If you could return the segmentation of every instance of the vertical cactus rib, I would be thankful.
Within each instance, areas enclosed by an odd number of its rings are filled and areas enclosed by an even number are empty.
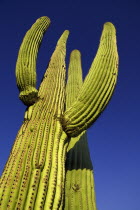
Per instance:
[[[63,122],[63,126],[66,133],[71,136],[76,136],[85,129],[89,127],[97,118],[105,108],[108,102],[112,95],[116,82],[117,75],[118,69],[118,56],[116,42],[116,35],[115,28],[112,23],[105,23],[100,42],[99,48],[96,56],[92,64],[88,74],[81,89],[76,101],[72,105],[69,109],[65,111]]]
[[[62,172],[64,172],[65,164],[64,166],[65,161],[64,158],[66,154],[65,146],[65,142],[67,138],[67,134],[66,136],[65,132],[62,132],[60,139],[58,153],[58,170],[57,174],[56,189],[55,196],[52,209],[59,209],[61,205],[62,206],[63,206],[64,194],[63,195],[64,186],[65,174]],[[62,164],[59,164],[60,163]]]
[[[31,105],[37,100],[37,96],[38,92],[36,88],[36,62],[38,50],[39,48],[44,34],[48,28],[50,24],[50,20],[49,18],[44,16],[38,19],[37,20],[27,32],[24,38],[20,48],[16,65],[16,73],[17,85],[20,92],[19,98],[20,98],[25,105]]]
[[[25,205],[24,206],[25,209],[33,209],[34,207],[35,200],[37,192],[39,181],[40,177],[40,173],[41,173],[40,169],[34,169],[32,172],[32,176],[31,176],[29,189],[28,194]]]
[[[69,140],[65,132],[64,133],[63,131],[62,136],[61,142],[65,144],[64,145],[62,157],[62,179],[61,186],[62,186],[61,190],[60,205],[59,209],[61,210],[64,209],[65,201],[65,178],[66,172],[65,168],[66,156],[67,149]],[[54,199],[54,203],[55,205],[55,201]],[[58,171],[60,167],[61,168],[60,166],[58,169]],[[63,136],[64,134],[64,138]],[[58,185],[58,182],[57,183]]]

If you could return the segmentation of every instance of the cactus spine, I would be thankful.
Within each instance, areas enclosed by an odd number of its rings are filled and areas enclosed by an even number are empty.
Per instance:
[[[11,210],[16,209],[67,209],[96,209],[95,198],[93,174],[92,173],[92,166],[89,154],[86,133],[86,129],[94,122],[104,109],[109,101],[113,92],[116,83],[118,63],[115,29],[112,23],[105,23],[98,51],[90,70],[84,82],[82,82],[82,73],[80,56],[80,52],[76,50],[72,52],[70,60],[67,86],[65,88],[65,75],[66,69],[65,65],[66,43],[69,33],[66,29],[58,41],[41,84],[38,91],[36,88],[36,62],[37,54],[42,38],[50,23],[49,17],[41,17],[36,22],[26,34],[19,51],[16,67],[16,73],[17,83],[20,93],[20,98],[27,107],[24,118],[24,121],[18,133],[14,144],[0,180],[0,209],[4,210],[9,209]]]

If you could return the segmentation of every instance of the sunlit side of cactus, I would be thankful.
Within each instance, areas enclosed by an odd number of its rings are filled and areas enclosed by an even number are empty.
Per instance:
[[[112,95],[116,83],[118,64],[118,57],[116,43],[116,34],[114,26],[110,23],[105,23],[98,51],[87,76],[83,83],[80,73],[78,77],[78,82],[75,83],[73,72],[77,65],[77,70],[81,73],[80,55],[78,51],[74,51],[71,56],[69,70],[69,77],[66,89],[65,84],[65,77],[66,69],[65,65],[66,43],[69,32],[66,30],[59,39],[38,91],[36,88],[36,59],[41,40],[50,23],[49,18],[43,17],[38,19],[27,33],[20,48],[16,66],[16,73],[17,83],[20,93],[19,97],[27,107],[24,118],[24,121],[18,133],[14,144],[0,180],[0,209],[4,210],[9,209],[11,210],[16,209],[76,209],[96,209],[94,187],[94,183],[92,171],[92,166],[89,155],[87,141],[85,131],[95,121],[102,112],[108,103]],[[82,174],[83,179],[77,181]],[[71,85],[69,82],[73,76]],[[78,193],[83,189],[82,194]],[[83,154],[82,150],[87,151]],[[73,196],[69,199],[70,194]],[[69,192],[69,185],[71,188]]]

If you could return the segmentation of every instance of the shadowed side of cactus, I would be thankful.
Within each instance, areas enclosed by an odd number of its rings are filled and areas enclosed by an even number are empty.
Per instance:
[[[95,198],[94,183],[93,174],[93,170],[91,161],[88,147],[86,131],[83,131],[79,136],[71,138],[67,149],[66,168],[65,194],[65,210],[69,209],[73,210],[77,209],[82,210],[87,210],[89,209],[96,210]],[[83,84],[82,77],[81,56],[79,51],[77,50],[73,50],[70,56],[70,59],[68,71],[68,79],[66,89],[66,109],[69,108],[76,99],[79,92]]]
[[[76,136],[89,127],[93,123],[95,122],[98,117],[103,111],[107,105],[113,93],[116,83],[117,79],[118,67],[118,56],[116,42],[116,32],[115,28],[113,24],[109,22],[104,24],[104,28],[101,36],[100,43],[96,56],[92,64],[88,74],[85,79],[82,87],[78,95],[77,99],[72,105],[69,109],[67,109],[62,120],[63,127],[66,133],[70,136]]]

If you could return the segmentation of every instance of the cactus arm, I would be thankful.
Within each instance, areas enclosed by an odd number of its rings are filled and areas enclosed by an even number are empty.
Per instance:
[[[59,40],[55,51],[52,56],[47,72],[44,76],[44,86],[42,83],[39,90],[39,94],[47,94],[43,91],[48,87],[47,81],[51,82],[52,83],[53,82],[55,86],[55,90],[52,94],[53,98],[51,99],[52,107],[49,108],[48,112],[50,112],[50,115],[48,117],[49,122],[52,115],[52,128],[50,129],[49,136],[48,145],[46,153],[47,157],[47,161],[45,161],[45,164],[41,174],[41,177],[37,196],[36,201],[34,208],[37,209],[41,207],[39,206],[47,206],[47,208],[51,208],[53,204],[53,200],[55,199],[55,193],[57,178],[56,178],[58,166],[58,147],[61,135],[59,134],[62,132],[62,128],[59,122],[59,119],[61,115],[64,111],[64,103],[65,71],[65,48],[66,42],[69,32],[65,31]],[[55,137],[56,137],[55,143],[54,141]],[[48,181],[48,177],[49,179],[50,177],[49,182]],[[46,98],[47,101],[47,95],[45,98]]]
[[[32,104],[37,100],[37,96],[38,92],[36,88],[36,62],[38,50],[39,48],[44,34],[48,28],[50,24],[50,20],[49,18],[44,16],[38,19],[37,20],[27,32],[24,38],[20,48],[16,65],[16,73],[17,85],[20,92],[19,97],[24,104],[28,106]]]
[[[81,208],[79,193],[74,193],[74,188],[76,191],[77,182],[80,186],[79,180],[80,176],[79,171],[77,165],[78,160],[80,165],[81,163],[81,154],[78,154],[78,158],[77,155],[78,149],[79,148],[75,147],[76,142],[78,142],[80,138],[81,135],[74,138],[70,138],[68,147],[67,151],[66,168],[66,172],[65,191],[65,209],[77,209]],[[81,55],[78,50],[73,50],[70,56],[70,59],[68,71],[68,79],[66,89],[66,109],[68,109],[77,98],[78,93],[83,84],[82,77]]]
[[[34,169],[31,174],[29,183],[30,183],[29,187],[28,188],[28,194],[27,198],[25,197],[24,198],[23,200],[26,200],[26,203],[23,205],[21,206],[20,204],[20,208],[23,207],[21,208],[29,209],[33,209],[33,208],[35,201],[35,200],[37,193],[38,186],[40,177],[41,171],[40,169]],[[18,209],[19,207],[18,202],[16,208]],[[18,200],[22,199],[19,195]],[[24,192],[24,196],[27,196],[26,195]]]
[[[105,108],[112,95],[116,82],[117,75],[118,69],[118,56],[116,42],[116,35],[115,28],[112,23],[106,23],[103,30],[98,51],[94,60],[92,64],[89,72],[85,80],[77,99],[67,111],[66,109],[62,123],[65,131],[68,135],[73,136],[77,135],[92,124],[102,112]]]
[[[95,191],[91,184],[91,177],[93,181],[93,174],[92,165],[89,153],[88,145],[87,140],[86,131],[85,131],[76,137],[71,137],[69,140],[69,144],[67,149],[66,168],[65,194],[65,204],[64,209],[69,209],[73,210],[78,209],[85,209],[83,210],[89,209],[96,210],[95,193]],[[82,87],[83,83],[82,79],[82,75],[81,56],[79,51],[77,50],[73,50],[70,56],[70,59],[68,71],[68,79],[66,89],[66,109],[70,107],[74,102],[77,98],[79,92]]]

